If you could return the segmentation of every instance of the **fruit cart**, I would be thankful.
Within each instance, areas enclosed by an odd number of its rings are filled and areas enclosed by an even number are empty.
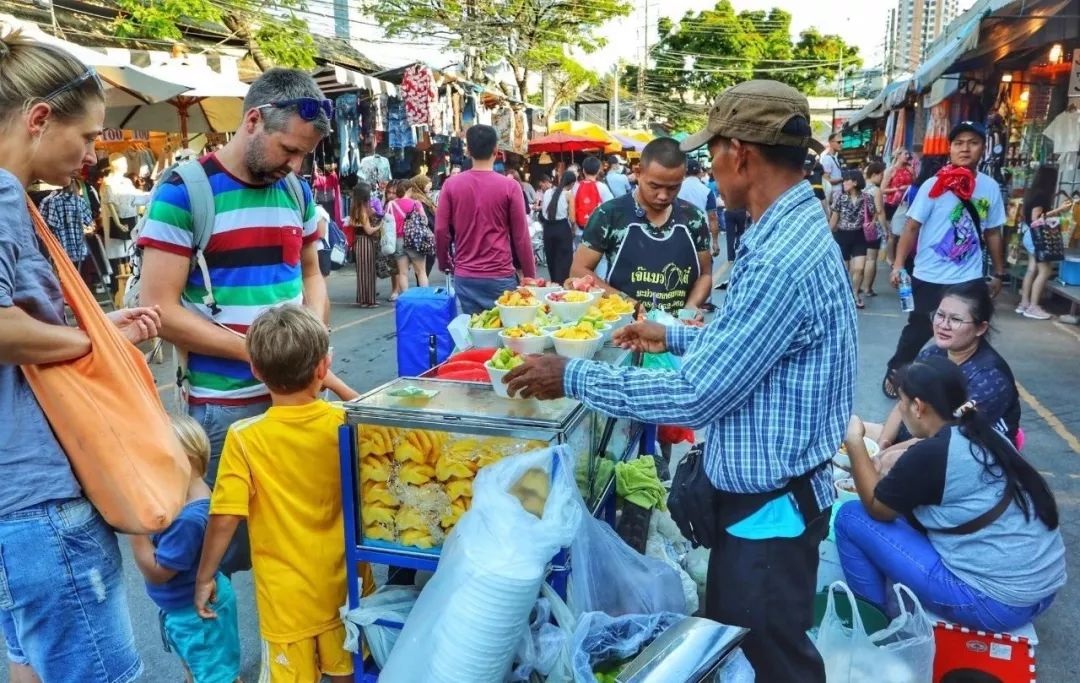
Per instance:
[[[360,606],[357,563],[366,562],[416,570],[435,571],[443,539],[470,504],[472,478],[478,469],[501,458],[557,444],[567,445],[575,455],[575,476],[583,496],[593,513],[614,521],[614,464],[640,452],[644,428],[636,422],[600,416],[578,401],[568,398],[552,401],[499,399],[489,384],[420,377],[396,379],[346,404],[346,424],[341,428],[340,446],[349,610]],[[564,597],[569,568],[562,552],[553,561],[549,582]],[[607,346],[598,352],[595,359],[618,364],[630,363],[630,353]],[[365,675],[361,654],[354,655],[358,682],[378,679],[370,671]]]

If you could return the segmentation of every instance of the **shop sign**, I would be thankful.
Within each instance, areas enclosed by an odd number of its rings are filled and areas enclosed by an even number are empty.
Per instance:
[[[858,109],[833,109],[832,126],[832,132],[839,132],[851,117],[860,110]]]
[[[1075,49],[1072,54],[1072,58],[1070,68],[1070,75],[1068,95],[1070,98],[1075,97],[1080,97],[1080,49]]]
[[[105,142],[138,141],[149,141],[150,136],[149,131],[108,128],[103,130],[101,136],[101,140]]]

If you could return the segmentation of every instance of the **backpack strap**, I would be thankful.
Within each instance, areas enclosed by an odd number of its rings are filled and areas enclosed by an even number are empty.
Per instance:
[[[303,183],[299,177],[293,173],[289,173],[284,179],[286,184],[287,190],[299,209],[302,225],[305,214],[306,204],[303,189]]]
[[[208,265],[204,253],[212,234],[216,213],[213,193],[209,179],[200,161],[193,160],[178,165],[174,170],[186,187],[192,216],[193,251],[193,268],[197,267],[202,275],[204,286],[207,292],[202,301],[210,310],[212,317],[221,312],[215,301]]]

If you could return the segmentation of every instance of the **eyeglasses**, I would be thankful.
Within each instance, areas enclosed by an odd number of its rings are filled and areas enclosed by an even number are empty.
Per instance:
[[[304,120],[309,122],[316,120],[319,116],[320,112],[330,119],[334,117],[334,106],[332,100],[310,97],[304,97],[269,103],[255,108],[262,109],[269,107],[278,108],[295,108],[299,116]]]
[[[956,316],[950,316],[941,310],[935,312],[933,320],[936,325],[943,327],[947,329],[951,329],[968,324],[975,324],[975,321],[971,320],[965,320]]]
[[[105,90],[100,79],[93,67],[87,66],[85,71],[80,75],[71,81],[57,88],[44,97],[43,100],[48,101],[52,100],[64,93],[79,88],[88,81],[92,79],[97,83],[99,89]]]

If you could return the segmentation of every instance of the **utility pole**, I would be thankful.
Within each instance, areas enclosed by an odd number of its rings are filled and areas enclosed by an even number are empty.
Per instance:
[[[613,112],[610,117],[611,123],[610,125],[612,129],[616,129],[620,127],[620,82],[621,60],[618,60],[614,66],[613,91],[612,104],[613,102]]]
[[[649,5],[648,0],[644,0],[644,11],[645,19],[643,31],[644,43],[644,49],[641,62],[639,69],[637,83],[638,97],[637,116],[639,127],[644,117],[644,107],[645,99],[644,95],[645,85],[645,71],[647,67],[649,56]]]

